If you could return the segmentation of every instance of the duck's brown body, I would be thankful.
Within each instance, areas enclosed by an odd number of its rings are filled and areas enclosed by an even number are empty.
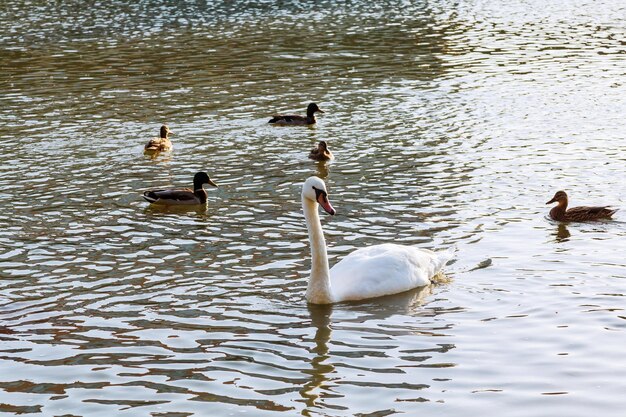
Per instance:
[[[315,103],[310,103],[307,108],[307,117],[296,115],[276,115],[271,118],[268,123],[276,125],[311,125],[316,123],[315,112],[319,112],[324,113]]]
[[[334,157],[331,151],[329,150],[325,141],[321,141],[316,148],[312,148],[309,154],[309,158],[314,160],[321,161],[327,161],[333,159]]]
[[[145,145],[144,153],[151,153],[169,151],[172,149],[172,144],[168,136],[172,133],[166,125],[163,125],[160,130],[160,137],[152,139]]]
[[[145,152],[149,153],[150,152],[160,152],[169,151],[172,149],[172,145],[171,141],[167,138],[154,138],[147,143],[145,147]]]
[[[618,209],[613,209],[607,206],[583,206],[567,209],[568,201],[567,194],[563,191],[558,191],[555,195],[547,204],[558,202],[557,206],[551,209],[549,215],[553,220],[565,222],[582,222],[606,219],[611,219],[612,216]]]

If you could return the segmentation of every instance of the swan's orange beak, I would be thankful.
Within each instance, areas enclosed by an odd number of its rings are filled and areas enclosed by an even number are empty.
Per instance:
[[[317,201],[320,205],[327,213],[331,215],[335,215],[336,213],[335,209],[333,208],[328,199],[326,193],[322,192],[320,192],[317,198]]]

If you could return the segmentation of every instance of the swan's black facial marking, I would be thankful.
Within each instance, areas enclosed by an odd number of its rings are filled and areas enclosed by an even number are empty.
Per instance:
[[[330,203],[328,199],[328,196],[326,191],[319,189],[314,186],[312,186],[316,194],[316,200],[328,214],[333,215],[337,213]]]
[[[319,202],[320,196],[323,196],[323,200],[324,202],[328,202],[327,192],[323,190],[319,189],[314,186],[312,186],[316,194],[316,200],[318,200]]]

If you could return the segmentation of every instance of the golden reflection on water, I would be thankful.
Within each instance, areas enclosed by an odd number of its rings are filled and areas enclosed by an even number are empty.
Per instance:
[[[163,151],[165,152],[158,151],[154,151],[152,152],[144,152],[144,154],[145,158],[151,160],[164,163],[167,163],[172,161],[172,152],[174,151]]]
[[[317,164],[317,171],[315,175],[324,180],[328,179],[330,169],[330,165],[328,162],[324,161],[318,161]]]

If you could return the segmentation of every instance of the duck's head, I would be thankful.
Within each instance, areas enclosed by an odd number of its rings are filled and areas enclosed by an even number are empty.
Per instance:
[[[160,137],[162,138],[166,138],[169,136],[167,135],[173,134],[173,131],[172,133],[167,125],[162,125],[160,129]]]
[[[302,193],[303,198],[306,198],[319,204],[328,214],[332,215],[337,214],[335,210],[332,206],[328,198],[328,194],[325,183],[323,180],[315,176],[313,176],[308,178],[305,182],[303,186]]]
[[[308,115],[312,116],[315,112],[319,112],[324,113],[318,106],[316,103],[310,103],[307,108],[307,115]]]
[[[195,174],[193,182],[194,182],[194,189],[197,189],[202,188],[203,183],[204,184],[208,184],[215,187],[218,187],[218,185],[212,181],[206,172],[199,172]]]
[[[326,152],[328,150],[328,146],[326,142],[324,141],[320,141],[318,145],[318,147],[319,151],[324,152]]]
[[[550,204],[556,202],[560,203],[564,202],[566,203],[568,199],[567,194],[563,191],[557,191],[552,199],[545,204]]]

